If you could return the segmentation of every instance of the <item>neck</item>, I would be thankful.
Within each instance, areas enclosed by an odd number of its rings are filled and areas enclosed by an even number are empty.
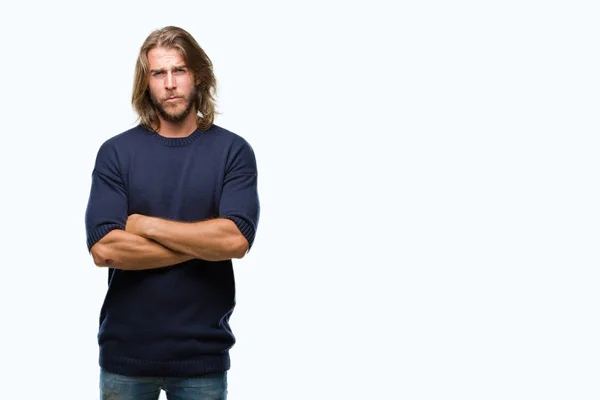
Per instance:
[[[159,117],[160,123],[160,127],[157,131],[161,136],[170,138],[187,137],[197,129],[196,115],[194,113],[190,113],[183,122],[175,123],[166,121]]]

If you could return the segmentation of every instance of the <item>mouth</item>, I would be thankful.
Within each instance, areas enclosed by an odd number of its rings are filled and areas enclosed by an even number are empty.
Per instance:
[[[174,102],[180,99],[182,97],[178,97],[174,96],[175,97],[170,97],[165,100],[167,102]]]

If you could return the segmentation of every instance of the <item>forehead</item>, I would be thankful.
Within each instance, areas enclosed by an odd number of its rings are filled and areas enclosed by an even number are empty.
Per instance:
[[[157,69],[168,68],[172,66],[184,64],[185,62],[179,50],[172,48],[156,47],[148,52],[148,60],[150,69]]]

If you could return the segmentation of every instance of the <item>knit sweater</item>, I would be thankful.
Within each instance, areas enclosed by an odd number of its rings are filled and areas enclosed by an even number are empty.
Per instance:
[[[124,229],[128,214],[138,214],[184,222],[193,222],[216,218],[227,218],[233,221],[252,247],[258,223],[260,210],[257,188],[257,167],[253,150],[247,141],[240,136],[216,125],[205,131],[196,130],[185,138],[166,138],[139,125],[106,140],[99,148],[92,174],[91,188],[85,216],[88,250],[112,229]],[[215,262],[195,259],[180,264],[154,269],[136,271],[108,268],[108,289],[100,311],[98,338],[100,366],[110,372],[133,376],[168,376],[191,377],[213,372],[224,372],[230,368],[229,350],[236,342],[228,321],[235,307],[235,284],[231,260]]]

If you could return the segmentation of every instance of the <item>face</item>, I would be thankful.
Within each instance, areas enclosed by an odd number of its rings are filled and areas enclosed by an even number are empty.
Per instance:
[[[149,83],[150,98],[160,117],[164,120],[169,122],[178,123],[184,121],[195,107],[196,97],[197,93],[192,74],[177,49],[168,49],[159,47],[153,49],[148,52],[148,58],[150,70]]]

